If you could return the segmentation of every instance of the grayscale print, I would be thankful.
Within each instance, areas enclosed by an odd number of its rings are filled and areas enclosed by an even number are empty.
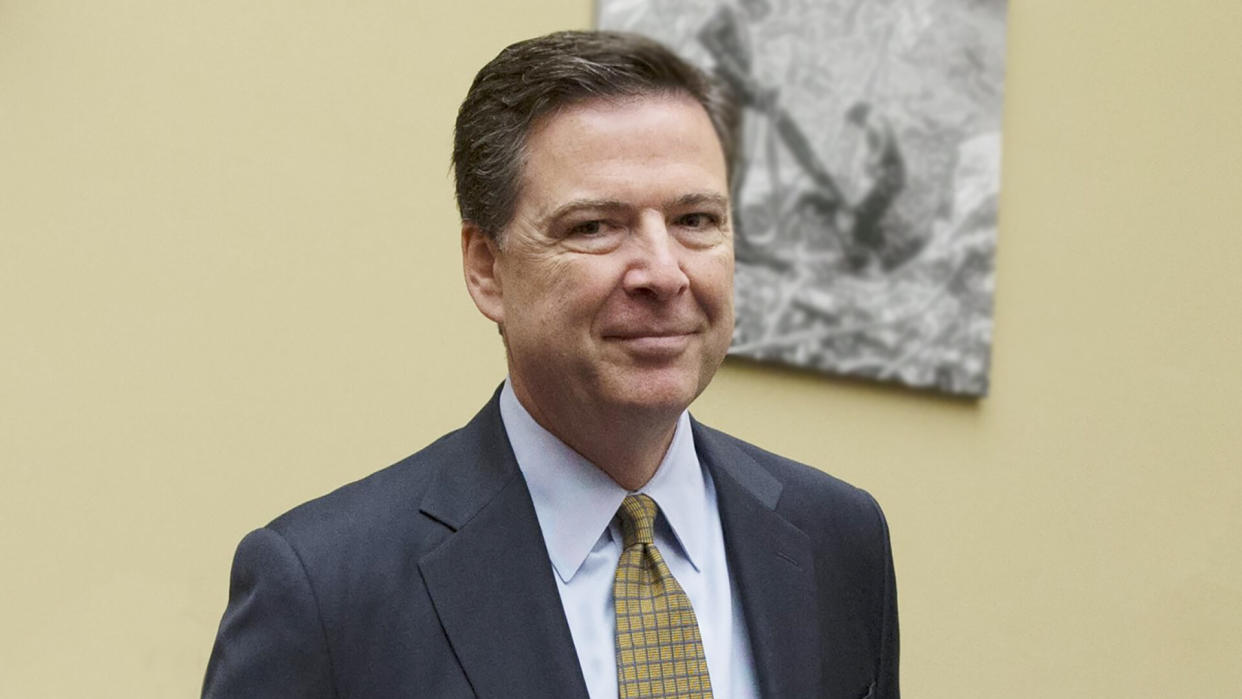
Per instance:
[[[633,31],[657,38],[729,84],[745,106],[740,154],[733,180],[737,323],[730,354],[976,396],[987,393],[991,341],[1004,59],[1006,0],[599,0],[597,17],[600,28]]]

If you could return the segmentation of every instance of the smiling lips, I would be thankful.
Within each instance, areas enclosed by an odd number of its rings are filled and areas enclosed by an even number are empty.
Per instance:
[[[627,330],[604,335],[605,340],[617,343],[633,354],[653,358],[663,358],[676,356],[683,352],[696,332],[692,330]]]

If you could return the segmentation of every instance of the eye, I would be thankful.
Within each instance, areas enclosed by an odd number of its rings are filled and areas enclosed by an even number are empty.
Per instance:
[[[569,228],[568,234],[572,236],[584,236],[588,237],[600,235],[605,229],[605,222],[598,220],[592,220],[575,224]]]
[[[686,228],[693,229],[700,229],[717,226],[719,225],[719,219],[716,215],[704,212],[693,212],[679,217],[675,220],[676,225]]]
[[[575,222],[567,222],[559,236],[561,245],[569,250],[588,253],[604,253],[616,248],[624,238],[626,228],[622,223],[611,219],[588,219]]]

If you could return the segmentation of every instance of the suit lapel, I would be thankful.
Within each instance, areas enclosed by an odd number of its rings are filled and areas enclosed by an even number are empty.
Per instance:
[[[695,422],[694,433],[699,457],[709,468],[714,479],[731,574],[741,599],[763,697],[819,696],[821,692],[821,649],[818,642],[814,557],[808,536],[775,512],[783,486],[754,460],[725,437]]]
[[[440,546],[419,560],[419,568],[443,628],[474,690],[481,697],[539,696],[586,697],[586,690],[534,508],[512,452],[494,399],[464,430],[462,461],[447,464],[422,503],[422,512],[445,525],[452,532]]]

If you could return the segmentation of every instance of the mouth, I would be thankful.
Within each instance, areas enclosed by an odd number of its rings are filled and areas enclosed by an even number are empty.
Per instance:
[[[605,335],[604,339],[622,347],[631,354],[651,358],[663,358],[677,356],[683,352],[697,333],[693,331],[673,330],[640,330],[638,331],[626,331]]]

